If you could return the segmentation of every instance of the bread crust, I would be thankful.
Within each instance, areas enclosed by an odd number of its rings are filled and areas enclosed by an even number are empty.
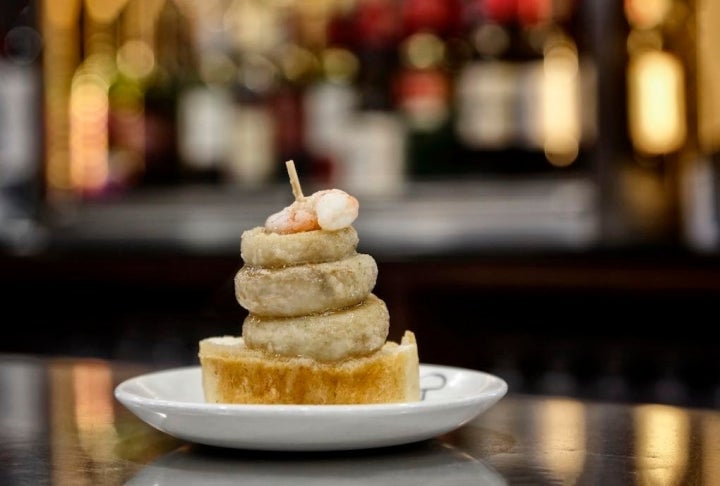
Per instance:
[[[358,304],[366,298],[375,286],[378,270],[376,262],[370,255],[358,254],[343,260],[270,269],[245,265],[237,272],[234,282],[237,301],[251,313],[263,316],[288,317],[319,313],[334,309],[338,309]]]
[[[419,400],[419,363],[415,336],[408,330],[400,343],[388,342],[379,350],[367,357],[344,360],[336,363],[321,363],[309,358],[285,358],[273,356],[248,348],[241,337],[222,337],[208,338],[201,341],[199,355],[202,366],[203,388],[206,400],[211,403],[260,404],[357,404],[410,402]]]
[[[280,234],[268,231],[263,227],[257,227],[243,232],[241,239],[241,256],[246,265],[270,268],[277,268],[312,263],[319,263],[335,261],[344,259],[355,254],[359,239],[356,230],[351,226],[335,231],[317,230],[286,234]]]

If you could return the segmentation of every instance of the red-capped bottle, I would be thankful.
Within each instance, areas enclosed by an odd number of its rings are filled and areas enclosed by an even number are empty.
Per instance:
[[[403,116],[407,129],[408,173],[414,178],[438,177],[456,173],[457,169],[454,138],[452,133],[453,73],[452,59],[455,52],[451,52],[458,43],[461,30],[462,6],[459,1],[427,0],[406,0],[402,5],[402,22],[403,39],[399,47],[400,57],[399,69],[394,80],[395,106]]]
[[[398,63],[398,43],[401,37],[401,28],[399,4],[392,0],[360,0],[357,4],[353,17],[351,46],[358,61],[359,69],[355,84],[358,94],[358,109],[353,111],[349,120],[338,159],[337,176],[338,185],[358,194],[371,193],[378,196],[394,194],[401,190],[406,179],[405,128],[400,116],[394,109],[392,87]]]
[[[550,2],[546,0],[493,0],[471,3],[467,13],[466,35],[473,49],[473,60],[465,66],[456,80],[456,131],[462,150],[462,160],[466,171],[502,175],[532,176],[559,170],[571,171],[585,166],[580,153],[581,145],[586,134],[582,119],[584,110],[593,108],[591,98],[584,107],[580,105],[581,69],[577,44],[564,25],[571,10],[569,6],[560,9],[561,2]]]

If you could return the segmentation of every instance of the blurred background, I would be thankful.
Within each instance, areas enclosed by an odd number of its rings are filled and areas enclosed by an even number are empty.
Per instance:
[[[197,340],[214,334],[239,334],[245,313],[234,300],[232,279],[240,264],[240,235],[293,200],[283,161],[294,159],[306,194],[328,186],[344,189],[360,199],[360,250],[373,255],[380,265],[376,292],[391,311],[391,339],[411,328],[419,337],[422,361],[484,369],[501,375],[515,391],[720,406],[720,366],[713,329],[720,296],[719,222],[720,178],[720,0],[52,0],[5,0],[0,7],[0,314],[5,334],[0,351],[114,358],[162,366],[196,363]]]

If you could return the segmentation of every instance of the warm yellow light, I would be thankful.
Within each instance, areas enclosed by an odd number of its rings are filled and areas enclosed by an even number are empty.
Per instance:
[[[95,82],[106,87],[110,85],[110,80],[116,75],[116,66],[111,56],[102,53],[100,54],[94,54],[85,58],[81,67],[78,68],[77,73],[81,72],[85,74],[81,77],[82,80],[93,78]],[[74,84],[78,81],[74,78],[73,83]]]
[[[320,60],[309,50],[294,44],[290,44],[285,48],[280,60],[280,66],[285,77],[292,81],[296,81],[308,76],[320,69]]]
[[[76,25],[81,0],[66,0],[62,1],[52,0],[44,0],[42,6],[43,14],[43,18],[49,27],[64,29],[74,28]]]
[[[712,152],[720,150],[720,59],[716,50],[720,44],[720,3],[716,0],[698,0],[696,17],[698,33],[697,38],[698,106],[700,146],[705,152]]]
[[[52,484],[83,484],[87,482],[87,477],[83,468],[83,454],[67,454],[67,450],[77,450],[78,446],[76,432],[77,428],[74,411],[75,401],[73,381],[73,364],[67,360],[53,360],[48,368],[49,390],[49,413],[50,429],[48,433],[50,445],[49,455],[53,465],[51,469]]]
[[[73,379],[75,403],[75,418],[77,426],[79,442],[87,455],[96,461],[110,461],[115,457],[114,446],[117,438],[114,426],[114,415],[112,397],[112,374],[108,365],[100,362],[95,363],[90,362],[76,365],[73,370]]]
[[[569,165],[578,157],[581,132],[581,117],[579,99],[578,56],[573,46],[566,44],[559,44],[548,49],[545,55],[543,66],[543,78],[541,90],[541,110],[544,151],[549,162],[554,165],[560,167]]]
[[[68,110],[70,85],[74,71],[80,56],[80,44],[78,28],[80,0],[57,1],[53,0],[43,0],[41,13],[44,43],[43,72],[47,82],[43,83],[45,135],[45,173],[48,200],[53,200],[60,193],[64,193],[71,188],[69,154],[69,115]]]
[[[679,149],[685,141],[687,133],[685,99],[684,100],[685,82],[682,62],[674,55],[659,51],[647,51],[631,58],[628,74],[628,98],[630,135],[635,149],[648,154],[660,154],[669,153]]]
[[[720,452],[720,419],[714,414],[707,416],[703,419],[701,427],[702,435],[703,466],[702,475],[705,484],[709,486],[712,485],[720,484],[720,460],[717,459]]]
[[[134,40],[141,40],[153,48],[155,39],[155,33],[157,26],[157,20],[163,7],[167,2],[172,0],[130,0],[123,12],[122,21],[120,25],[120,34],[121,39]]]
[[[279,17],[274,10],[275,6],[270,2],[259,2],[248,0],[233,0],[224,15],[223,26],[230,34],[238,47],[245,51],[260,53],[267,53],[276,45],[283,35]]]
[[[437,36],[427,33],[419,33],[411,36],[404,43],[404,51],[407,63],[412,66],[421,69],[429,68],[437,65],[442,59],[444,55],[444,44]]]
[[[108,23],[112,22],[126,4],[128,0],[85,0],[86,7],[91,20],[100,23]],[[56,2],[62,5],[63,2]]]
[[[335,0],[304,0],[301,2],[294,1],[295,5],[285,0],[282,2],[266,2],[278,11],[283,8],[294,10],[290,15],[294,16],[295,20],[295,24],[302,44],[315,47],[325,45],[327,41],[327,35],[328,31],[327,26],[334,7]],[[302,3],[302,7],[298,6]]]
[[[73,81],[70,98],[70,175],[72,186],[80,191],[94,192],[100,190],[105,184],[109,178],[108,155],[108,110],[109,106],[107,82],[103,77],[93,73],[86,73],[81,71]]]
[[[642,485],[673,484],[679,484],[687,466],[689,446],[690,421],[687,413],[677,408],[661,405],[645,405],[637,408],[634,419],[636,435],[635,439],[638,476],[638,483]]]
[[[583,471],[586,454],[586,420],[585,407],[579,401],[567,399],[550,399],[545,401],[537,411],[538,425],[539,429],[538,436],[543,443],[541,450],[546,451],[542,458],[551,472],[562,480],[562,484],[574,484]]]
[[[663,34],[658,30],[639,30],[635,29],[630,32],[627,38],[627,51],[632,55],[639,54],[647,50],[661,50],[663,47]]]
[[[324,51],[322,60],[323,68],[328,78],[332,81],[341,82],[348,81],[355,77],[359,69],[359,62],[356,56],[349,50],[337,48],[331,48]]]
[[[625,11],[628,21],[635,27],[646,29],[655,27],[661,23],[667,16],[670,11],[672,0],[625,0]]]
[[[136,79],[140,79],[149,75],[153,70],[155,66],[155,57],[152,49],[147,43],[137,40],[129,40],[122,45],[117,54],[117,67],[120,72],[126,76]]]

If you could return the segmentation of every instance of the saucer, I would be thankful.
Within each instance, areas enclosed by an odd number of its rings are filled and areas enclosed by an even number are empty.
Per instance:
[[[179,368],[151,373],[128,379],[115,388],[115,397],[126,407],[147,424],[174,437],[196,443],[229,448],[294,451],[345,450],[391,446],[425,440],[459,428],[491,407],[507,393],[507,383],[499,377],[480,371],[438,365],[420,364],[421,401],[404,403],[349,405],[271,405],[213,404],[205,402],[201,382],[201,370],[199,366]]]

